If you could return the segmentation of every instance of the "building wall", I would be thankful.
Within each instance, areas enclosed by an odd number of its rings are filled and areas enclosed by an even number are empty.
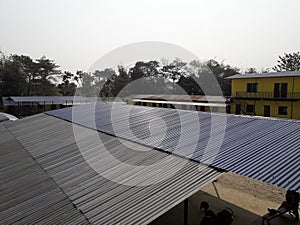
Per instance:
[[[242,78],[232,80],[232,96],[236,96],[236,92],[246,92],[247,90],[247,83],[257,83],[258,85],[258,92],[273,92],[274,90],[274,84],[277,83],[288,83],[288,88],[287,92],[300,92],[300,77],[282,77],[274,78],[276,77],[272,78],[252,78],[240,79]],[[294,86],[293,83],[293,79],[294,81]]]
[[[242,112],[241,114],[253,115],[260,116],[264,116],[264,106],[270,106],[270,117],[286,118],[299,119],[300,119],[300,102],[298,101],[294,102],[290,101],[275,101],[269,100],[271,101],[262,101],[256,100],[258,101],[250,100],[238,100],[233,104],[231,106],[231,113],[235,114],[236,110],[236,103],[241,104]],[[278,114],[278,110],[279,106],[287,107],[287,115],[282,115]],[[253,105],[255,106],[254,113],[252,113],[246,112],[247,104]]]
[[[266,100],[257,98],[256,100],[240,99],[235,99],[237,92],[247,92],[247,83],[258,83],[258,88],[257,92],[274,92],[274,83],[287,83],[287,93],[300,93],[300,77],[284,77],[262,78],[256,78],[234,79],[232,81],[232,94],[233,100],[231,104],[231,113],[235,114],[236,110],[236,105],[239,104],[241,105],[241,114],[246,114],[260,116],[264,116],[264,106],[269,104],[270,108],[270,116],[272,117],[285,118],[300,119],[300,101],[298,100],[291,101],[290,99],[279,99],[281,100],[274,99]],[[287,107],[287,115],[279,115],[278,110],[279,106]],[[247,103],[255,106],[254,113],[247,113]]]
[[[294,92],[300,92],[300,77],[294,77]]]
[[[247,83],[255,83],[256,81],[256,79],[233,79],[232,82],[232,96],[236,96],[236,92],[243,92],[247,91]]]

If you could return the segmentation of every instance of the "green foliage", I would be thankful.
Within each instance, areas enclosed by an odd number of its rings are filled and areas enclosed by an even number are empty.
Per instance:
[[[113,96],[117,96],[119,93],[122,94],[119,96],[126,96],[127,93],[125,92],[124,94],[124,92],[120,93],[128,83],[129,83],[129,76],[126,70],[123,66],[119,66],[118,69],[118,71],[119,75],[114,77],[112,88],[112,92]]]
[[[189,63],[185,62],[177,58],[170,63],[166,61],[159,62],[154,60],[150,61],[142,61],[136,62],[134,66],[128,69],[119,65],[117,73],[112,68],[107,68],[102,71],[98,70],[93,73],[78,71],[74,74],[67,71],[61,72],[58,65],[54,61],[43,56],[41,58],[34,60],[28,56],[22,55],[13,55],[6,57],[2,54],[0,62],[0,92],[1,96],[5,96],[62,95],[73,95],[75,94],[89,97],[93,96],[112,97],[119,95],[124,96],[131,94],[188,94],[192,95],[211,94],[219,94],[213,90],[222,89],[224,95],[230,95],[230,82],[224,78],[239,72],[237,68],[212,60],[205,62],[193,61]],[[206,79],[213,74],[219,83],[218,85]],[[205,86],[206,93],[202,90]]]
[[[96,70],[93,74],[93,75],[95,78],[96,82],[106,81],[111,77],[116,74],[114,70],[111,68],[107,68],[102,71]]]
[[[25,78],[21,72],[17,63],[13,61],[6,61],[1,71],[1,81],[0,86],[1,96],[22,95],[26,95],[27,91],[28,85]]]
[[[231,85],[230,80],[227,80],[226,78],[235,74],[237,74],[239,73],[239,69],[235,67],[233,67],[229,65],[224,65],[223,62],[220,63],[215,60],[208,60],[206,64],[211,71],[215,76],[219,84],[224,96],[230,96],[231,94]]]
[[[204,94],[201,88],[196,81],[196,79],[191,76],[186,76],[188,77],[182,76],[181,76],[178,82],[177,82],[180,87],[184,89],[187,94],[192,95],[202,95]]]
[[[95,77],[90,73],[89,72],[77,71],[76,74],[78,82],[80,85],[80,87],[78,89],[78,94],[82,96],[88,97],[92,97],[97,96],[98,90],[98,88],[94,85]]]
[[[172,80],[173,83],[179,81],[180,77],[185,75],[184,72],[185,72],[183,68],[184,67],[186,63],[185,64],[179,63],[175,61],[173,63],[163,66],[162,71],[164,77],[168,79]]]
[[[253,67],[249,67],[251,68],[247,68],[245,71],[245,73],[249,74],[254,73],[258,73],[257,69]]]
[[[230,95],[230,81],[224,79],[227,77],[238,73],[239,69],[218,62],[213,59],[203,63],[197,61],[193,61],[188,64],[177,58],[173,62],[169,63],[168,62],[160,63],[156,61],[149,61],[147,62],[139,61],[131,68],[127,72],[124,67],[118,67],[118,73],[116,73],[112,70],[108,73],[108,71],[97,71],[94,73],[95,85],[100,87],[99,97],[108,97],[120,95],[125,96],[131,94],[169,94],[210,95],[223,94],[215,90],[222,90],[225,95]],[[219,83],[214,82],[210,75],[214,75]],[[205,87],[206,92],[205,94],[201,88]],[[106,74],[110,75],[109,79]]]
[[[75,83],[72,83],[72,81],[76,81],[75,76],[75,75],[68,71],[64,71],[63,77],[62,79],[62,83],[58,84],[57,88],[59,89],[59,93],[63,95],[64,96],[74,96],[76,91],[76,87]]]
[[[144,62],[140,61],[136,63],[134,67],[129,70],[129,75],[131,78],[131,80],[135,80],[146,77],[153,77],[157,76],[159,72],[158,71],[159,63],[158,61],[154,61]]]
[[[77,94],[88,97],[92,96],[111,97],[119,95],[123,96],[131,94],[168,94],[212,95],[221,94],[217,91],[221,88],[223,95],[228,96],[231,94],[231,83],[226,78],[241,71],[237,68],[212,59],[205,62],[193,61],[189,63],[185,62],[178,58],[169,63],[167,59],[160,62],[155,60],[149,61],[137,61],[134,66],[128,69],[119,65],[117,73],[111,68],[107,68],[103,70],[98,70],[93,73],[78,71],[74,74],[67,71],[63,73],[59,70],[59,66],[54,61],[44,56],[35,60],[28,56],[24,55],[16,55],[5,56],[0,50],[0,96],[7,96],[60,95],[72,95]],[[300,70],[300,52],[279,55],[278,64],[272,69],[276,71],[293,71]],[[245,73],[258,73],[257,69],[252,67],[245,70]],[[214,82],[211,78],[212,73],[218,82]],[[270,72],[269,68],[262,72]]]
[[[300,69],[300,52],[295,52],[297,53],[284,53],[284,55],[283,56],[279,56],[279,60],[277,62],[278,64],[272,69],[278,72],[283,71],[299,71]]]
[[[39,59],[35,60],[31,59],[29,56],[21,55],[12,55],[8,57],[2,55],[0,67],[0,74],[1,96],[25,96],[42,95],[58,95],[57,89],[55,84],[50,81],[53,80],[60,75],[60,71],[56,69],[60,66],[55,64],[53,60],[48,59],[44,56]]]
[[[36,60],[37,61],[37,65],[39,77],[42,80],[52,80],[56,81],[56,79],[61,73],[61,71],[56,69],[60,67],[59,66],[55,64],[54,60],[47,59],[46,56],[42,56],[41,58]]]
[[[112,68],[107,68],[101,71],[97,70],[96,70],[93,74],[95,78],[95,86],[99,88],[98,95],[100,97],[111,97],[113,96],[112,92],[113,80],[115,79],[116,73]]]

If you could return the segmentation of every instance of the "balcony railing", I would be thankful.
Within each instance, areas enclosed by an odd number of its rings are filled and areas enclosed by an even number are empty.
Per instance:
[[[274,92],[236,92],[236,96],[234,97],[243,98],[250,98],[267,99],[300,99],[300,92],[287,92],[286,95],[285,95],[281,93],[276,93],[276,95],[275,96]]]

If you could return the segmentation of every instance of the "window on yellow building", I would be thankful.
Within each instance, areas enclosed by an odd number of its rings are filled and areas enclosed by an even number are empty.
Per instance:
[[[247,92],[249,92],[256,93],[258,90],[258,84],[256,83],[247,83]]]
[[[281,115],[287,115],[287,113],[288,107],[284,106],[279,106],[278,109],[278,114]]]
[[[274,97],[278,97],[285,98],[287,97],[287,83],[275,83],[274,86]]]
[[[254,113],[254,105],[251,105],[247,104],[247,108],[246,109],[248,113]]]

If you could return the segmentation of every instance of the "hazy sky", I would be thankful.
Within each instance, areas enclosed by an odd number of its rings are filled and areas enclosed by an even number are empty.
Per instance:
[[[203,60],[213,58],[244,68],[249,67],[261,68],[275,66],[278,56],[286,52],[293,52],[300,51],[300,0],[294,0],[156,0],[63,0],[59,1],[51,0],[0,0],[0,49],[7,54],[15,53],[29,55],[34,58],[44,55],[55,60],[63,70],[75,71],[77,69],[86,70],[99,58],[108,52],[123,45],[143,41],[162,41],[178,45],[191,51]]]

